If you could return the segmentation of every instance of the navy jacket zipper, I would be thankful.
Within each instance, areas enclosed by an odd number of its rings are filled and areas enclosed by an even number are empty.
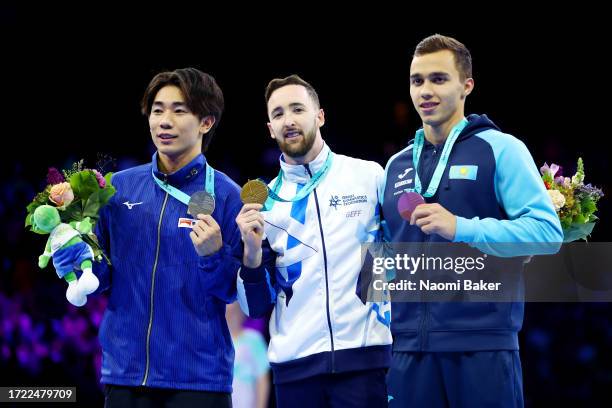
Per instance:
[[[427,340],[427,329],[429,318],[429,304],[426,298],[425,301],[422,305],[421,304],[423,313],[420,324],[419,334],[420,342],[420,350],[424,351],[426,346]],[[435,160],[438,148],[434,145],[433,154],[429,159],[427,165],[427,178],[423,178],[423,181],[427,180],[428,188],[435,169],[434,162],[437,164],[437,161]],[[428,236],[425,242],[426,255],[428,253],[431,246],[431,236]],[[425,165],[425,162],[422,163]]]

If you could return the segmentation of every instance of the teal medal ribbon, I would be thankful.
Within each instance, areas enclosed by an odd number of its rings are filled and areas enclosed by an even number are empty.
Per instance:
[[[154,180],[161,189],[165,191],[173,197],[188,206],[191,197],[180,190],[162,181],[154,175],[153,166],[151,173]],[[215,197],[214,190],[214,169],[207,163],[205,164],[206,168],[206,174],[205,191],[209,194],[214,198]]]
[[[271,210],[276,201],[283,202],[295,202],[301,200],[313,191],[328,173],[333,161],[333,153],[330,151],[324,164],[321,169],[314,174],[306,185],[291,199],[285,199],[279,196],[278,193],[282,184],[282,180],[284,175],[282,168],[281,168],[272,189],[268,188],[268,198],[265,203],[263,211]]]
[[[467,126],[468,122],[465,118],[452,128],[452,129],[447,139],[435,170],[433,174],[427,190],[425,193],[421,193],[422,187],[420,179],[418,175],[418,165],[421,153],[424,146],[425,137],[423,129],[419,129],[416,133],[413,145],[413,164],[415,169],[414,188],[410,189],[406,189],[406,192],[415,192],[422,195],[424,197],[432,197],[436,192],[439,186],[442,176],[447,165],[450,154],[454,144],[463,130]]]

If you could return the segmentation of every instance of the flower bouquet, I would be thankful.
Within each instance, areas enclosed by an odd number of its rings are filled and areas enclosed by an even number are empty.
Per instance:
[[[582,158],[578,158],[577,171],[571,178],[562,176],[562,168],[554,163],[549,166],[546,162],[540,169],[543,181],[547,189],[561,223],[564,235],[564,242],[570,242],[582,239],[586,240],[591,233],[598,218],[595,214],[598,200],[604,196],[602,190],[589,184],[584,184],[585,173]]]
[[[102,250],[95,235],[92,231],[99,216],[99,211],[110,199],[117,192],[111,182],[112,172],[103,176],[99,170],[83,168],[83,160],[79,160],[68,170],[59,171],[55,168],[49,168],[46,188],[35,196],[33,200],[27,207],[27,214],[25,222],[25,227],[38,234],[47,234],[48,232],[41,230],[34,221],[34,214],[37,208],[44,205],[51,205],[57,209],[62,223],[79,223],[87,220],[91,225],[91,231],[81,235],[82,239],[92,248],[95,260],[101,262],[103,258],[110,264],[109,260]]]

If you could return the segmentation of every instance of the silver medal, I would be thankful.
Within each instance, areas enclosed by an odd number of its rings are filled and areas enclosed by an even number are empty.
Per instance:
[[[215,201],[214,197],[210,194],[204,191],[199,191],[190,196],[190,200],[188,206],[188,214],[189,214],[195,217],[199,214],[209,215],[212,214],[215,208]]]

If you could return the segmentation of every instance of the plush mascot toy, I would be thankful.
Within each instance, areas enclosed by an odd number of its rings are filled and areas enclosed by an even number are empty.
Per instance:
[[[59,277],[65,279],[68,283],[68,288],[66,292],[66,299],[75,306],[83,306],[87,300],[87,296],[95,291],[99,285],[99,281],[92,271],[92,262],[94,255],[91,247],[81,239],[81,235],[91,232],[92,224],[89,217],[80,222],[62,223],[57,208],[47,205],[42,205],[35,209],[32,220],[33,226],[39,230],[50,234],[46,244],[45,251],[39,258],[38,264],[41,269],[46,267],[50,259],[53,258],[53,264]],[[74,272],[78,270],[83,270],[79,279]]]

